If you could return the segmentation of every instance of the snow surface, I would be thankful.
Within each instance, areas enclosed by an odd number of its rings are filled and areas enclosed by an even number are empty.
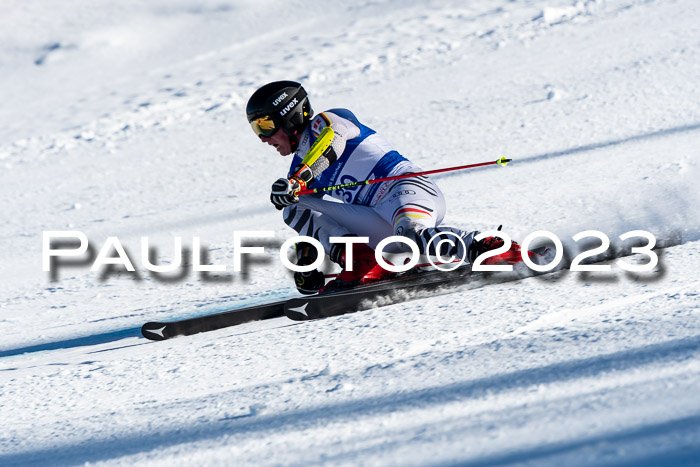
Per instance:
[[[85,1],[10,0],[0,3],[0,252],[0,465],[69,464],[172,464],[601,465],[700,465],[700,169],[700,4],[694,0],[544,0],[303,2],[299,1]],[[280,243],[292,235],[268,200],[268,187],[289,164],[255,139],[243,116],[244,103],[256,87],[277,78],[303,81],[317,110],[347,106],[426,170],[511,156],[510,166],[436,176],[448,200],[447,225],[483,230],[500,225],[516,240],[538,229],[553,231],[570,246],[575,233],[596,228],[612,238],[638,228],[654,233],[662,246],[659,266],[652,273],[561,273],[428,298],[331,319],[299,324],[281,318],[158,343],[141,339],[138,329],[146,321],[175,319],[295,296],[290,276],[276,260]],[[140,267],[140,236],[149,236],[161,262],[173,261],[173,236],[202,238],[211,262],[232,267],[233,230],[275,230],[277,237],[248,272],[207,278],[188,271],[164,281]],[[81,230],[97,252],[110,235],[120,238],[140,271],[99,276],[87,263],[60,268],[55,281],[40,268],[43,230]]]

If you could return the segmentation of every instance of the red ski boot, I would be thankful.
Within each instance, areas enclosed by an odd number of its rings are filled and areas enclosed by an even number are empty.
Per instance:
[[[512,241],[510,249],[505,252],[485,259],[481,264],[488,265],[492,265],[505,264],[512,265],[522,261],[521,246],[516,242]],[[485,252],[500,248],[504,243],[503,239],[499,237],[487,237],[469,246],[468,258],[471,264],[480,255]],[[535,258],[536,254],[532,252],[527,252],[531,259]]]
[[[327,284],[327,286],[333,283],[335,285],[356,283],[363,284],[379,281],[389,276],[393,273],[383,268],[376,262],[374,250],[365,244],[354,244],[352,258],[352,271],[346,270],[346,255],[344,250],[336,262],[344,269],[333,282]],[[334,255],[331,255],[332,260]]]

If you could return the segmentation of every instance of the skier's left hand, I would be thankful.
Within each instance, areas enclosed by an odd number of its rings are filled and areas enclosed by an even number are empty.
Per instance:
[[[296,196],[296,192],[300,191],[306,187],[306,183],[302,180],[293,176],[291,179],[283,178],[278,179],[272,186],[270,199],[273,205],[279,210],[280,210],[289,205],[300,202],[298,196]]]

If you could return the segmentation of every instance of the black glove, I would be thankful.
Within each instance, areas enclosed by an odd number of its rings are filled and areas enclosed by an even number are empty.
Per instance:
[[[298,203],[299,198],[294,194],[302,188],[298,180],[294,178],[290,179],[280,178],[272,185],[270,199],[273,205],[279,210],[294,203]]]
[[[299,292],[306,295],[317,293],[325,284],[325,275],[320,271],[316,269],[306,272],[295,272],[294,275],[295,284]],[[314,246],[307,242],[300,242],[296,244],[297,266],[305,266],[313,264],[318,259],[318,253]]]
[[[289,179],[285,178],[278,179],[272,186],[271,201],[275,207],[279,210],[294,203],[298,203],[299,199],[296,192],[306,189],[313,179],[313,174],[311,170],[307,165],[299,164],[294,170],[294,174]]]
[[[301,294],[308,295],[317,293],[325,284],[325,275],[320,271],[315,269],[308,272],[295,272],[294,275],[295,284],[298,290]]]

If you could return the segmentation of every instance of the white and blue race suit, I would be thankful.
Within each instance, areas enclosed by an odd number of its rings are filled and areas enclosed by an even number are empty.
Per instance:
[[[284,222],[300,234],[313,237],[322,243],[326,252],[330,252],[330,237],[351,234],[370,237],[370,247],[375,247],[382,239],[394,235],[402,235],[414,240],[423,254],[435,255],[434,246],[438,241],[429,242],[430,238],[442,232],[451,232],[461,236],[467,249],[475,233],[466,233],[458,229],[447,227],[438,227],[445,214],[445,200],[438,186],[427,176],[419,176],[404,179],[337,189],[326,193],[337,200],[324,199],[322,194],[300,196],[300,202],[283,209]],[[389,143],[372,129],[361,123],[352,112],[346,109],[331,109],[316,116],[300,136],[299,144],[293,158],[288,176],[292,175],[324,127],[331,126],[334,131],[334,138],[331,144],[338,159],[314,178],[308,188],[319,188],[370,179],[374,179],[421,171],[419,167],[404,157]],[[439,252],[463,256],[464,252],[460,249]]]

